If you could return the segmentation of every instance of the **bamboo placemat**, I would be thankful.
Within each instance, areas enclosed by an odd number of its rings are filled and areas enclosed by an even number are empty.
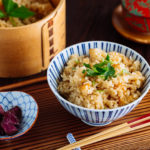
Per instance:
[[[132,119],[150,112],[150,91],[138,106],[130,113],[124,117],[104,127],[92,127],[88,126],[83,123],[77,118],[68,113],[59,103],[54,96],[48,86],[47,82],[43,82],[18,88],[17,90],[26,92],[30,94],[37,100],[39,107],[39,116],[37,121],[33,128],[29,132],[22,136],[18,138],[12,140],[6,141],[0,141],[0,149],[37,149],[35,150],[41,149],[45,149],[54,150],[58,148],[68,144],[66,137],[67,133],[71,132],[77,140],[83,139],[83,138],[97,133],[102,131],[106,129],[130,120]],[[95,149],[102,150],[106,149],[117,150],[131,150],[135,149],[140,150],[145,150],[150,149],[150,127],[146,127],[146,128],[136,131],[114,138],[95,143],[82,148],[84,150],[97,150]]]

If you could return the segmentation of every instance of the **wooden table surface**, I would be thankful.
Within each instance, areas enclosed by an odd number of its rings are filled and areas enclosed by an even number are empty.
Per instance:
[[[0,141],[0,150],[11,149],[18,149],[20,150],[25,149],[30,150],[28,149],[43,150],[43,149],[54,150],[68,144],[68,142],[66,138],[66,134],[70,132],[75,136],[76,140],[79,140],[91,135],[95,134],[109,128],[120,124],[150,112],[150,91],[147,95],[138,106],[134,110],[124,117],[104,127],[92,127],[85,124],[79,119],[68,113],[60,104],[52,93],[48,86],[47,82],[43,82],[42,84],[40,83],[17,89],[26,92],[30,94],[35,98],[38,103],[39,107],[39,115],[37,121],[32,129],[24,135],[18,138],[12,140],[4,141]],[[142,129],[123,135],[110,139],[92,144],[82,148],[82,150],[136,150],[134,149],[141,150],[150,150],[150,126]]]
[[[75,137],[78,140],[101,131],[129,120],[133,118],[144,114],[150,112],[150,91],[147,95],[137,107],[130,113],[126,116],[118,120],[107,126],[103,127],[91,127],[86,125],[76,118],[64,110],[64,109],[58,102],[55,97],[52,93],[47,84],[47,82],[43,81],[44,82],[14,89],[24,91],[32,95],[37,101],[39,105],[39,116],[37,121],[34,127],[26,134],[20,137],[13,140],[5,141],[0,141],[0,149],[48,149],[53,150],[62,146],[69,144],[68,143],[65,137],[68,132],[72,132]],[[119,34],[113,27],[111,21],[112,13],[115,7],[120,4],[120,0],[79,0],[67,0],[67,46],[80,42],[84,41],[95,40],[100,40],[111,41],[126,45],[136,50],[150,63],[150,45],[146,45],[133,42],[126,39]],[[91,150],[101,149],[120,150],[130,150],[135,149],[142,150],[146,150],[150,149],[150,127],[148,127],[143,129],[114,138],[100,142],[85,147],[82,149]],[[1,86],[22,81],[41,76],[45,76],[46,71],[42,72],[42,73],[28,77],[23,78],[11,79],[6,79],[0,78],[0,82]]]

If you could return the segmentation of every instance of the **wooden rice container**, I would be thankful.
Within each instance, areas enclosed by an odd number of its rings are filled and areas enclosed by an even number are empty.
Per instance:
[[[56,54],[65,48],[66,42],[66,1],[64,0],[51,0],[56,7],[55,10],[46,17],[39,21],[32,24],[27,25],[19,27],[3,28],[0,29],[0,77],[22,77],[32,75],[40,72],[47,69],[49,63]]]

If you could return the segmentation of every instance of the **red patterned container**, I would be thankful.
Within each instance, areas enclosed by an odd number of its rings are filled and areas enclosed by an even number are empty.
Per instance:
[[[122,0],[123,12],[125,19],[128,23],[130,25],[135,29],[142,32],[150,32],[150,0]]]

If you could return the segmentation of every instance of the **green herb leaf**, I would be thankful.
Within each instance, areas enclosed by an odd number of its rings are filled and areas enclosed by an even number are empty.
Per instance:
[[[101,75],[102,75],[106,72],[107,68],[101,68],[97,67],[96,69],[100,76]]]
[[[5,15],[0,9],[0,18],[4,18],[5,16]]]
[[[91,68],[90,64],[88,64],[84,63],[83,65],[88,68]]]
[[[107,65],[108,69],[109,70],[105,72],[105,79],[106,81],[109,77],[113,77],[115,74],[115,70],[111,65],[109,62]]]
[[[84,64],[86,63],[82,64],[88,69],[82,71],[84,72],[81,73],[86,73],[86,76],[92,76],[90,77],[96,76],[100,76],[100,77],[105,79],[106,80],[110,77],[115,77],[115,70],[113,66],[111,66],[110,58],[108,54],[106,58],[106,59],[102,62],[98,64],[93,65],[93,67],[92,67],[88,64]]]
[[[108,67],[109,75],[112,76],[115,74],[115,70],[114,67],[112,67],[110,63],[108,63]]]
[[[96,72],[91,69],[87,69],[86,72],[87,73],[86,76],[96,76],[100,74]]]
[[[17,3],[13,2],[13,0],[2,0],[6,15],[4,17],[1,12],[0,17],[0,18],[5,17],[11,17],[9,16],[14,17],[16,17],[22,19],[23,19],[33,16],[35,13],[31,11],[27,8],[23,6],[19,7]]]
[[[86,72],[86,70],[83,70],[82,73],[85,74]]]
[[[15,9],[11,12],[10,12],[9,16],[11,16],[23,19],[30,17],[34,15],[34,12],[30,11],[29,9],[23,6],[20,7]]]
[[[8,15],[12,10],[14,10],[15,8],[19,8],[18,7],[17,3],[13,2],[13,0],[2,0],[4,7],[5,10]]]
[[[108,62],[104,60],[104,61],[98,64],[95,64],[93,67],[97,68],[98,66],[100,68],[106,65],[107,65]]]
[[[106,60],[109,61],[110,61],[110,57],[107,53]]]

